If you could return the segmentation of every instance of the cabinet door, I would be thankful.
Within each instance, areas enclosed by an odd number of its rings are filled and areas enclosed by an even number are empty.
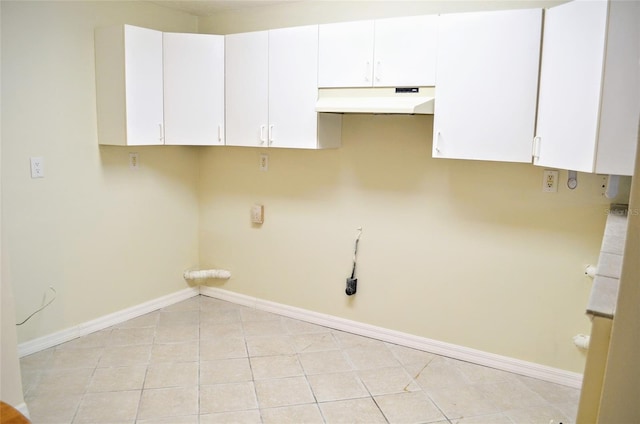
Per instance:
[[[538,9],[441,15],[439,25],[438,50],[434,120],[433,157],[518,162],[531,162],[532,141],[534,134],[542,19],[542,11]]]
[[[164,90],[165,144],[180,145],[224,145],[223,129],[224,121],[224,36],[213,35],[175,33],[165,33],[163,38],[164,60]]]
[[[538,156],[533,164],[592,173],[595,159],[596,137],[598,125],[606,24],[607,4],[602,1],[575,1],[546,10],[540,82],[540,93],[536,136],[540,137]]]
[[[435,86],[435,77],[437,50],[437,15],[420,16],[375,20],[374,86]]]
[[[639,107],[638,46],[639,8],[637,2],[614,1],[609,4],[605,1],[574,1],[546,10],[545,27],[540,84],[540,94],[536,135],[540,138],[538,156],[534,162],[537,165],[582,171],[621,175],[632,175],[637,141],[637,131]]]
[[[269,31],[269,143],[270,147],[316,148],[318,144],[317,137],[317,113],[315,109],[317,98],[318,52],[318,25],[281,29]]]
[[[372,87],[374,37],[374,21],[359,21],[353,22],[319,25],[319,70],[318,87]]]
[[[225,36],[225,84],[226,106],[226,145],[235,146],[267,146],[268,118],[268,31],[263,31],[235,34]]]
[[[154,145],[163,144],[162,132],[163,118],[163,86],[162,57],[162,32],[126,25],[124,25],[124,43],[125,47],[124,56],[125,87],[119,88],[125,90],[125,101],[126,121],[126,145]]]

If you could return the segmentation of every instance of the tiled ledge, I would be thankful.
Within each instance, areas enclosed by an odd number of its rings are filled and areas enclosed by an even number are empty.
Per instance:
[[[599,316],[607,318],[614,318],[622,265],[627,226],[627,205],[612,205],[607,218],[597,269],[587,308],[587,313],[594,316]]]

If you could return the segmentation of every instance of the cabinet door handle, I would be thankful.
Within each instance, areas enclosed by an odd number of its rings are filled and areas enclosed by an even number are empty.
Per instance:
[[[268,138],[268,144],[271,145],[274,140],[273,134],[274,132],[274,125],[272,124],[273,125],[269,125]]]
[[[370,80],[371,70],[371,63],[370,61],[366,61],[365,78],[363,79],[367,82],[371,81]]]
[[[440,143],[441,133],[439,130],[436,134],[435,141],[434,139],[435,145],[435,150],[437,153],[441,153],[440,148]]]
[[[218,138],[218,142],[222,142],[222,127],[219,123],[218,125],[217,132]]]
[[[375,80],[379,82],[381,79],[381,72],[380,74],[381,62],[379,61],[377,61],[374,73],[375,77]]]
[[[265,125],[261,125],[260,128],[260,144],[264,144],[266,142],[265,135],[265,131],[266,127]]]
[[[540,154],[540,149],[541,137],[539,136],[535,136],[533,140],[532,151],[532,156],[534,160],[534,164],[536,164],[539,158]]]
[[[159,123],[159,140],[164,143],[164,131],[163,124],[161,123]]]

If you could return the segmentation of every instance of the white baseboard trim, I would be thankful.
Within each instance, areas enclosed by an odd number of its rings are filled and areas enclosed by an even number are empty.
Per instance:
[[[109,327],[156,310],[190,298],[199,295],[199,287],[194,287],[181,290],[141,304],[83,323],[76,326],[25,342],[18,345],[18,354],[20,358],[74,339]]]
[[[200,294],[311,323],[376,339],[387,342],[436,354],[533,378],[575,388],[581,388],[583,375],[576,373],[534,363],[435,340],[329,315],[264,300],[214,287],[200,286]]]
[[[13,407],[22,414],[26,418],[30,420],[30,417],[27,405],[24,402],[16,406]]]

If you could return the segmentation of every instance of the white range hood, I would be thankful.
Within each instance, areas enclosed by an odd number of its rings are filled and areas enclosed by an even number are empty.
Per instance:
[[[435,91],[434,87],[416,87],[404,88],[383,87],[379,88],[320,88],[316,105],[316,112],[351,113],[394,114],[433,114],[434,108],[434,97]]]

